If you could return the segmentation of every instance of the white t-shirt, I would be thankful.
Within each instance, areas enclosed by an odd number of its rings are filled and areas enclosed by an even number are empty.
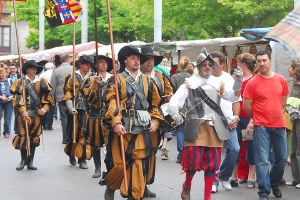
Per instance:
[[[228,122],[229,124],[234,118],[233,112],[232,108],[232,105],[233,103],[222,98],[221,97],[220,106],[222,111]],[[231,90],[229,89],[233,88],[234,83],[234,79],[233,78],[230,74],[226,72],[222,72],[222,75],[216,78],[221,80],[224,84],[226,89],[224,90]]]
[[[53,72],[53,70],[50,70],[50,69],[46,71],[45,71],[42,73],[41,73],[39,77],[41,78],[45,78],[50,84],[51,77]]]

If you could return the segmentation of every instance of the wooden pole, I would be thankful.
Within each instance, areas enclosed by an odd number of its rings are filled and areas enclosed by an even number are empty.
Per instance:
[[[16,38],[17,47],[18,57],[20,67],[21,75],[22,95],[24,102],[25,108],[26,110],[26,101],[25,84],[25,77],[22,71],[22,61],[20,52],[19,39],[18,33],[17,20],[16,6],[16,2],[17,1],[13,0],[14,19],[15,28]],[[28,126],[27,119],[25,121],[25,130],[26,138],[27,156],[31,155],[30,154],[30,139]]]
[[[75,108],[76,103],[75,99],[76,95],[75,78],[76,78],[75,75],[76,66],[75,65],[75,38],[76,40],[75,35],[76,35],[75,32],[76,31],[75,27],[75,23],[72,24],[73,28],[73,35],[72,33],[73,37],[72,36],[73,40],[73,58],[72,62],[73,66],[73,70],[72,72],[73,80],[72,78],[73,83],[72,88],[73,86],[73,107]],[[76,116],[74,113],[73,118],[73,144],[76,144]]]
[[[114,78],[115,94],[117,106],[118,107],[116,108],[120,108],[120,104],[118,88],[117,74],[117,70],[115,60],[114,48],[113,35],[111,20],[110,5],[110,0],[106,0],[107,6],[107,11],[108,23],[109,27],[110,41],[112,57],[113,70]],[[120,135],[121,149],[122,159],[124,178],[125,186],[125,190],[128,191],[127,173],[126,171],[125,152],[124,148],[123,135]],[[118,109],[119,111],[120,113],[120,110]]]
[[[97,18],[97,11],[96,4],[96,0],[94,0],[94,16],[95,32],[95,47],[96,51],[95,64],[95,68],[97,71],[97,75],[99,75],[99,73],[97,69],[98,55],[98,33]]]

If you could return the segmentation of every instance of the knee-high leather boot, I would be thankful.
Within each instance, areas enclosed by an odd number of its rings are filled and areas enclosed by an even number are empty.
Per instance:
[[[37,170],[37,169],[34,165],[33,167],[33,162],[35,151],[35,147],[31,147],[31,151],[29,152],[31,152],[29,156],[28,155],[27,165],[27,169],[30,170]]]
[[[22,149],[21,151],[20,149],[21,157],[21,161],[17,167],[16,168],[17,171],[23,170],[27,162],[27,154],[26,150]]]
[[[91,177],[96,178],[102,177],[101,176],[101,164],[100,149],[96,150],[93,150],[93,157],[95,168],[95,172],[93,176]]]
[[[84,169],[88,169],[88,167],[87,163],[85,159],[79,158],[81,159],[78,159],[79,168]]]

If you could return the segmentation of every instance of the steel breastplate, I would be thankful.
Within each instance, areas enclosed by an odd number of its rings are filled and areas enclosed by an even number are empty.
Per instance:
[[[127,93],[126,108],[132,108],[132,105],[135,110],[144,110],[142,105],[138,97],[136,96],[138,95],[134,95],[135,93],[131,86],[127,83],[126,82]],[[144,87],[142,79],[139,79],[138,83],[137,84],[137,85],[140,89],[140,91],[144,92]]]
[[[82,110],[86,111],[88,108],[88,103],[82,92],[79,89],[76,94],[75,108],[78,110]],[[76,73],[76,77],[79,83],[79,88],[81,87],[83,80],[80,75]]]
[[[37,92],[35,88],[36,83],[31,83],[25,82],[26,84],[26,110],[29,111],[34,111],[39,108],[40,104],[39,94]]]
[[[79,90],[78,93],[76,100],[75,108],[81,110],[86,110],[88,109],[88,105],[87,101],[84,96]]]

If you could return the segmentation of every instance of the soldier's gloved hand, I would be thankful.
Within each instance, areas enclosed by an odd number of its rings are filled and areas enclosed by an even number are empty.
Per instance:
[[[78,112],[77,111],[73,106],[73,104],[71,100],[67,100],[66,103],[67,109],[70,114],[74,115]]]
[[[137,113],[138,122],[143,126],[147,126],[149,125],[151,121],[151,117],[148,111],[140,110],[135,111],[137,112]]]
[[[178,125],[182,124],[184,120],[182,116],[182,115],[179,114],[178,108],[173,106],[169,106],[167,110],[166,109],[167,113],[169,113],[170,114],[172,118],[176,123]]]
[[[241,68],[240,67],[236,67],[238,68],[234,69],[233,74],[233,78],[235,79],[233,87],[233,89],[236,93],[236,91],[240,91],[241,89],[242,82],[243,78],[243,72]]]

